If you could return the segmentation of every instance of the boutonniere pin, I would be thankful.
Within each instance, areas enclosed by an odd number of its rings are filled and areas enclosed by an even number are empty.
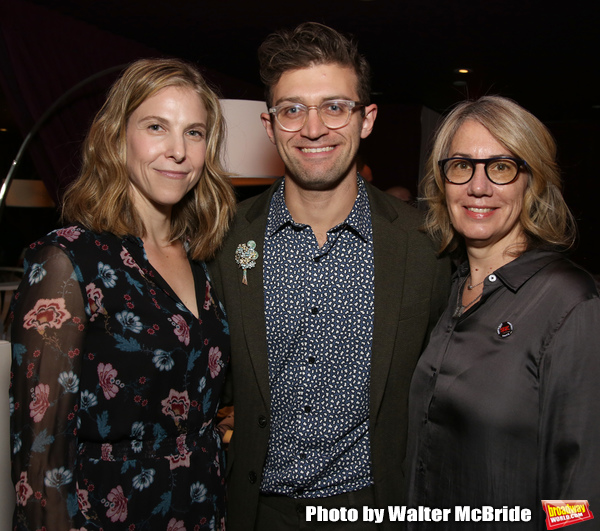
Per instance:
[[[257,259],[259,255],[257,251],[255,250],[256,244],[252,239],[246,243],[239,244],[235,253],[235,259],[237,264],[243,271],[242,283],[246,285],[248,284],[247,279],[247,270],[255,267]]]

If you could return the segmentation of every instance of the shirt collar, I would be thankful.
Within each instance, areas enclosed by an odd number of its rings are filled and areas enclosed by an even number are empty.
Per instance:
[[[498,269],[494,273],[507,288],[514,292],[518,291],[526,282],[546,266],[552,262],[561,258],[561,253],[554,251],[539,249],[532,249],[525,252],[510,262]],[[458,268],[455,274],[455,277],[465,278],[469,273],[469,267],[468,262],[464,262]]]
[[[369,201],[365,183],[361,176],[357,174],[358,193],[353,207],[346,220],[329,230],[328,232],[333,232],[348,227],[352,229],[366,241],[370,241],[372,232],[371,227],[371,221]],[[266,235],[271,236],[280,229],[289,224],[300,228],[306,226],[294,222],[285,202],[284,196],[285,182],[285,177],[281,184],[272,196],[266,228]]]

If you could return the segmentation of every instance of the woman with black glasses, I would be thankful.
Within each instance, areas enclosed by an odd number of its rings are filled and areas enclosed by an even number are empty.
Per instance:
[[[508,529],[546,529],[541,500],[588,499],[592,510],[600,511],[600,333],[600,297],[592,277],[563,256],[575,238],[575,223],[562,197],[555,143],[545,126],[535,117],[509,99],[491,96],[458,105],[446,118],[438,130],[422,192],[430,207],[426,224],[429,234],[440,241],[440,252],[454,253],[462,262],[453,279],[453,289],[447,310],[443,314],[415,371],[411,385],[408,460],[409,505],[453,509],[448,513],[447,528]],[[490,521],[469,521],[471,513],[456,514],[455,507],[497,507]],[[414,524],[420,531],[432,524],[422,521]],[[581,526],[582,531],[595,525],[590,521]]]

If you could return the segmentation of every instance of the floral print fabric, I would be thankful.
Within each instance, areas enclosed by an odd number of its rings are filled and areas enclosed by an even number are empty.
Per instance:
[[[214,421],[229,359],[228,327],[221,306],[215,298],[204,266],[192,262],[200,318],[196,318],[181,302],[147,260],[140,238],[118,238],[110,234],[96,234],[76,225],[53,232],[31,246],[26,259],[26,274],[13,303],[11,397],[12,472],[17,496],[14,524],[18,530],[78,531],[83,530],[142,530],[193,531],[222,529],[224,520],[224,470],[220,443]]]

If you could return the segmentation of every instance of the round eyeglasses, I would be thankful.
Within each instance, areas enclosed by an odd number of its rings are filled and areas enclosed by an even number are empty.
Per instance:
[[[318,115],[322,123],[329,129],[339,129],[345,126],[349,123],[353,110],[365,107],[358,102],[349,100],[330,100],[324,102],[319,105],[307,106],[300,103],[284,103],[275,107],[269,108],[268,112],[274,115],[281,129],[290,132],[296,132],[301,130],[304,126],[307,120],[310,109],[316,109]]]
[[[522,167],[527,165],[525,160],[509,157],[500,157],[485,159],[475,159],[459,157],[454,157],[438,161],[439,166],[443,176],[448,182],[459,185],[467,183],[474,177],[476,164],[484,164],[485,172],[488,179],[493,183],[497,185],[505,185],[510,184],[516,180]]]

